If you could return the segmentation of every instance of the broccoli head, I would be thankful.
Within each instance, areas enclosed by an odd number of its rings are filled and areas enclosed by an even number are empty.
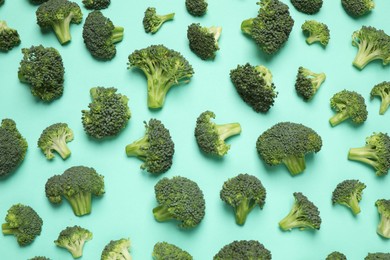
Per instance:
[[[204,27],[197,23],[193,23],[188,27],[187,34],[187,38],[189,41],[189,46],[192,52],[193,52],[199,57],[203,60],[214,59],[218,50],[219,50],[218,41],[222,31],[222,27],[218,27],[214,26],[210,27]]]
[[[115,92],[118,90],[113,87],[106,88],[104,87],[95,87],[90,89],[92,101],[88,106],[90,110],[82,110],[82,122],[85,132],[90,136],[97,139],[118,135],[121,130],[126,126],[131,116],[131,112],[128,105],[128,100],[127,96]]]
[[[102,252],[101,259],[102,260],[111,260],[115,259],[122,260],[132,260],[132,258],[129,252],[130,246],[130,240],[128,239],[122,238],[122,239],[110,241],[104,248]]]
[[[337,251],[333,251],[335,252],[330,253],[326,258],[325,260],[347,260],[346,256],[344,254]]]
[[[44,129],[38,141],[38,146],[49,160],[54,158],[53,150],[57,152],[63,159],[67,159],[71,153],[66,143],[72,141],[74,136],[73,132],[66,123],[55,123]]]
[[[146,130],[144,136],[140,139],[126,146],[125,150],[128,157],[129,156],[133,156],[138,158],[144,162],[141,166],[141,169],[145,169],[149,172],[155,174],[163,173],[169,170],[172,165],[172,161],[174,153],[174,144],[168,129],[162,124],[162,122],[156,119],[150,119],[148,123],[144,122]]]
[[[366,260],[389,260],[390,258],[390,253],[382,253],[376,252],[378,253],[368,253],[368,255],[363,259]]]
[[[292,5],[300,12],[307,14],[314,14],[319,12],[323,4],[323,0],[291,0]]]
[[[178,52],[167,48],[163,45],[152,45],[148,47],[134,52],[128,56],[129,62],[129,69],[136,67],[143,71],[147,79],[148,107],[153,109],[162,108],[167,93],[172,86],[182,83],[188,83],[194,72],[192,67],[186,59]]]
[[[370,136],[366,138],[366,142],[365,146],[358,148],[352,148],[349,150],[348,157],[349,160],[359,161],[363,163],[367,164],[373,167],[376,171],[376,176],[383,176],[387,174],[390,168],[390,138],[387,133],[377,132],[379,133],[374,133]]]
[[[67,227],[61,231],[58,237],[54,242],[57,246],[66,249],[71,253],[73,258],[79,258],[81,257],[83,253],[83,249],[85,242],[86,242],[92,239],[93,235],[90,231],[81,227],[76,225],[77,226]]]
[[[157,14],[156,9],[157,8],[152,7],[148,7],[145,12],[144,15],[143,21],[143,25],[145,32],[155,34],[166,21],[173,20],[175,13],[170,13],[165,15],[161,15]]]
[[[55,175],[49,178],[46,183],[45,188],[46,196],[52,204],[57,204],[61,203],[63,197],[69,202],[75,215],[78,216],[82,216],[90,213],[91,209],[92,195],[97,196],[101,196],[105,193],[104,188],[104,177],[96,172],[95,169],[83,166],[74,166],[64,171],[64,173],[60,175]]]
[[[280,122],[262,133],[257,140],[256,144],[256,148],[259,155],[266,164],[271,166],[280,164],[284,164],[293,176],[303,172],[306,167],[305,162],[305,155],[311,153],[316,153],[320,151],[322,146],[322,139],[314,130],[301,124],[288,122]]]
[[[4,235],[13,235],[16,237],[17,241],[20,246],[25,246],[30,244],[34,241],[36,237],[40,235],[41,233],[43,222],[41,218],[34,209],[29,206],[21,204],[15,204],[9,209],[7,214],[5,218],[6,223],[2,223],[2,231]]]
[[[99,10],[108,8],[109,5],[111,0],[82,0],[82,2],[87,9]]]
[[[358,180],[345,180],[338,184],[332,194],[332,203],[335,204],[345,205],[346,206],[352,210],[353,214],[358,215],[356,214],[360,213],[360,208],[359,203],[362,198],[362,195],[363,191],[366,187],[366,185]]]
[[[377,233],[383,237],[386,238],[390,238],[390,200],[380,199],[378,199],[375,204],[379,213],[381,218],[377,228]]]
[[[316,42],[318,42],[324,46],[325,48],[329,42],[330,38],[330,31],[327,25],[323,23],[313,20],[307,20],[302,24],[301,28],[304,34],[307,36],[306,41],[308,44],[312,44]]]
[[[155,244],[153,249],[152,256],[154,260],[176,260],[174,259],[181,260],[192,260],[193,258],[187,251],[183,250],[175,245],[165,242],[159,242]]]
[[[206,0],[186,0],[185,2],[186,8],[188,12],[189,13],[194,16],[203,16],[207,11],[208,4]]]
[[[5,0],[0,0],[0,6],[4,4]]]
[[[14,29],[9,27],[5,21],[0,20],[0,51],[8,51],[20,44],[21,40],[17,30]]]
[[[246,219],[248,215],[254,207],[258,206],[262,209],[265,203],[266,194],[266,190],[259,179],[252,175],[246,174],[239,174],[238,176],[231,178],[224,182],[222,189],[220,192],[220,198],[226,203],[232,207],[235,213],[235,217],[237,225],[241,225],[245,224]]]
[[[37,5],[39,5],[43,3],[49,1],[47,0],[30,0],[31,3]]]
[[[370,94],[371,99],[372,99],[376,96],[380,97],[381,99],[381,103],[379,113],[380,115],[384,115],[390,105],[390,83],[389,81],[385,81],[383,82],[378,84],[373,87]]]
[[[359,17],[364,15],[368,13],[373,9],[375,8],[375,4],[373,0],[341,0],[342,5],[344,9],[347,13],[348,14],[353,17]]]
[[[221,248],[219,252],[213,257],[213,260],[218,260],[239,259],[252,259],[271,260],[272,256],[270,251],[264,247],[265,246],[256,240],[242,240],[238,241],[234,241],[228,244]]]
[[[38,256],[34,257],[27,260],[50,260],[52,259],[42,256]]]
[[[295,84],[295,88],[298,95],[302,96],[302,98],[306,101],[308,101],[312,99],[320,87],[323,82],[325,81],[326,77],[325,73],[317,73],[313,72],[310,70],[301,66],[300,66],[298,70],[298,71]]]
[[[205,201],[203,193],[197,184],[197,183],[187,178],[179,176],[175,176],[170,179],[166,177],[159,180],[155,186],[155,194],[158,205],[153,210],[153,214],[156,220],[160,222],[171,220],[176,220],[180,222],[178,227],[185,228],[192,228],[198,225],[204,217],[205,213]]]

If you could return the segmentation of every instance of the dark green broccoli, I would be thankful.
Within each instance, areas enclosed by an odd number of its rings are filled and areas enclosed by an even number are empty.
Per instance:
[[[8,51],[20,44],[21,40],[17,30],[14,29],[9,27],[5,21],[0,20],[0,51]]]
[[[359,161],[366,164],[371,165],[376,171],[376,176],[383,176],[387,174],[390,168],[390,138],[387,133],[377,132],[379,133],[374,133],[370,136],[366,138],[366,142],[365,146],[358,148],[352,148],[349,150],[348,157],[349,160]]]
[[[341,0],[342,5],[344,9],[347,13],[348,14],[353,17],[359,17],[364,15],[368,13],[373,9],[375,8],[375,4],[373,0]]]
[[[37,5],[39,5],[43,3],[49,1],[47,0],[30,0],[31,3]]]
[[[84,5],[86,9],[88,9],[99,10],[108,8],[109,5],[111,0],[82,0],[82,2]]]
[[[86,46],[89,51],[95,58],[103,60],[110,60],[115,57],[116,52],[116,48],[115,44],[123,40],[124,28],[119,26],[115,26],[110,19],[106,17],[99,11],[94,11],[89,13],[86,19],[83,27],[83,31],[82,35]]]
[[[82,216],[90,213],[91,211],[92,195],[97,196],[101,196],[105,193],[104,188],[104,177],[96,172],[95,169],[83,166],[75,166],[68,169],[61,175],[55,175],[49,178],[46,183],[45,188],[46,196],[52,204],[57,204],[61,203],[64,197],[70,204],[75,215],[78,216]]]
[[[314,14],[319,12],[323,4],[323,0],[291,0],[292,5],[300,12],[307,14]]]
[[[321,220],[320,213],[318,209],[306,196],[299,192],[294,192],[293,195],[295,199],[294,203],[290,211],[286,217],[282,219],[279,223],[280,228],[284,231],[290,230],[294,228],[299,228],[300,230],[309,229],[313,229],[320,230]]]
[[[259,179],[252,175],[246,174],[239,174],[238,176],[231,178],[224,182],[223,186],[220,192],[220,197],[222,201],[223,201],[232,207],[235,213],[235,219],[237,224],[241,225],[245,224],[246,219],[249,213],[257,206],[258,206],[262,209],[265,203],[266,195],[266,190]]]
[[[126,126],[131,116],[131,112],[128,105],[128,100],[127,96],[115,92],[118,90],[113,87],[106,88],[104,87],[95,87],[90,89],[92,101],[88,106],[90,110],[82,110],[82,122],[85,132],[90,136],[97,139],[118,135],[121,130]]]
[[[70,252],[71,253],[73,258],[80,258],[83,254],[83,249],[85,242],[86,242],[92,239],[93,235],[90,231],[81,227],[76,225],[77,226],[67,227],[61,231],[58,237],[54,242],[58,247],[64,248]]]
[[[261,6],[257,17],[244,20],[241,24],[241,28],[242,32],[250,36],[254,39],[257,45],[261,48],[264,53],[272,55],[278,51],[287,41],[294,25],[294,21],[291,16],[287,5],[278,0],[261,0],[257,3]]]
[[[132,257],[129,252],[130,246],[130,241],[129,239],[121,238],[123,239],[115,240],[111,240],[104,248],[102,252],[101,259],[102,260],[111,260],[115,259],[126,260],[132,260]]]
[[[128,58],[129,60],[128,67],[129,69],[136,67],[143,71],[147,79],[148,107],[153,109],[162,108],[167,93],[172,86],[189,82],[194,73],[192,66],[189,63],[179,52],[167,48],[163,45],[152,45],[143,49],[134,51]]]
[[[163,173],[169,170],[172,165],[172,161],[174,153],[174,144],[168,129],[162,124],[162,122],[156,119],[150,119],[148,123],[144,122],[146,130],[144,136],[140,139],[126,146],[125,150],[128,157],[129,156],[133,156],[138,158],[144,162],[141,166],[141,169],[145,169],[149,172],[155,174]]]
[[[333,251],[335,252],[330,253],[326,258],[325,260],[347,260],[346,256],[344,254],[337,251]]]
[[[16,237],[17,241],[20,246],[26,246],[30,244],[34,241],[36,237],[40,235],[41,233],[43,222],[41,218],[34,209],[29,206],[21,204],[15,204],[9,209],[5,218],[6,223],[2,223],[2,231],[4,235],[13,235]]]
[[[4,4],[5,0],[0,0],[0,6]]]
[[[228,244],[221,248],[219,252],[213,257],[213,260],[221,260],[242,259],[248,259],[271,260],[272,256],[270,251],[264,247],[265,246],[256,240],[242,240],[238,241],[234,241]]]
[[[188,12],[189,13],[194,16],[202,16],[206,14],[207,10],[208,4],[206,0],[186,0],[185,2],[186,8]]]
[[[38,256],[34,257],[27,260],[50,260],[52,259],[42,256]]]
[[[180,248],[175,245],[165,242],[159,242],[154,245],[154,246],[152,254],[153,259],[156,260],[192,260],[193,258],[188,252]]]
[[[351,119],[353,123],[357,124],[361,124],[365,122],[367,118],[368,112],[366,107],[365,100],[360,94],[354,91],[343,90],[333,95],[333,96],[330,100],[330,104],[331,108],[335,110],[336,114],[330,118],[329,122],[333,127],[339,124],[348,119]]]
[[[18,77],[21,82],[29,84],[32,95],[46,102],[52,101],[61,97],[64,89],[64,78],[65,70],[60,53],[53,47],[44,47],[41,45],[36,46],[32,46],[29,48],[23,48],[22,51],[23,55],[18,72]]]
[[[354,59],[353,64],[356,68],[363,69],[369,62],[376,60],[382,60],[383,65],[386,65],[390,63],[390,37],[383,31],[370,26],[363,26],[360,30],[355,31],[352,35],[352,45],[358,48],[358,51]]]
[[[170,179],[166,177],[159,180],[155,186],[155,194],[158,205],[153,210],[153,214],[156,220],[160,222],[171,220],[176,220],[180,222],[178,227],[185,228],[192,228],[198,225],[204,217],[205,213],[205,201],[203,193],[197,184],[197,183],[187,178],[179,176],[175,176]]]
[[[288,122],[282,122],[273,126],[261,134],[258,138],[256,144],[256,148],[259,155],[266,164],[271,166],[280,164],[284,164],[293,176],[303,172],[306,167],[305,162],[305,155],[311,153],[316,153],[320,151],[322,146],[322,139],[314,130],[301,124]]]
[[[296,77],[295,88],[298,95],[302,96],[302,98],[306,101],[308,101],[312,99],[320,87],[323,82],[325,81],[326,77],[325,73],[317,73],[313,72],[310,70],[301,66],[298,68],[298,72]]]
[[[25,138],[21,135],[16,126],[16,123],[11,119],[3,119],[0,126],[0,178],[5,177],[12,173],[17,169],[24,159],[28,148],[28,144]]]
[[[66,0],[50,0],[40,5],[36,11],[37,23],[42,29],[52,28],[61,44],[65,44],[71,40],[70,27],[70,23],[78,24],[82,22],[83,15],[79,6],[77,3]]]
[[[379,213],[381,218],[377,228],[377,233],[383,237],[386,238],[390,238],[390,200],[380,199],[378,199],[375,204]]]
[[[336,186],[336,187],[332,194],[332,201],[333,205],[336,204],[344,205],[351,209],[352,213],[356,215],[361,212],[360,208],[359,203],[362,198],[362,195],[363,191],[366,187],[366,185],[358,180],[344,180]]]
[[[327,25],[323,23],[313,20],[307,20],[302,24],[301,28],[303,32],[306,36],[306,41],[308,44],[312,44],[316,42],[318,42],[324,46],[325,48],[329,42],[330,38],[330,31]]]
[[[71,153],[66,143],[73,140],[74,136],[72,129],[70,129],[66,123],[57,123],[51,125],[43,130],[40,137],[38,141],[38,146],[49,160],[54,158],[53,150],[57,152],[64,160],[69,157]]]
[[[363,259],[366,260],[390,260],[390,253],[381,253],[377,252],[379,253],[368,253],[368,255]]]
[[[156,11],[156,8],[152,7],[148,7],[144,13],[143,24],[143,25],[145,32],[150,33],[156,33],[160,28],[166,21],[173,20],[175,13],[171,13],[164,15],[158,15]]]
[[[222,31],[222,27],[218,27],[214,26],[210,27],[204,27],[197,23],[192,23],[187,30],[187,38],[189,41],[189,46],[192,52],[193,52],[199,57],[203,60],[214,59],[218,50],[219,50],[218,41]]]
[[[371,99],[372,99],[376,96],[377,96],[381,98],[381,103],[379,113],[380,115],[384,115],[390,105],[390,81],[385,81],[383,82],[378,84],[373,87],[370,94]]]

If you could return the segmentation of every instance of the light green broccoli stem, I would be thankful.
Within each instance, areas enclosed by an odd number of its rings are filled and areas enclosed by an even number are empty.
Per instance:
[[[62,247],[66,249],[71,253],[73,258],[80,258],[82,255],[83,251],[83,247],[85,243],[85,240],[83,239],[79,239],[76,241],[70,241],[70,239],[69,238],[67,242],[62,241],[64,240],[58,241],[54,241],[54,242],[57,246]]]
[[[252,35],[252,31],[253,23],[254,18],[252,18],[244,20],[241,24],[241,30],[243,33],[251,36]]]
[[[384,114],[387,110],[390,105],[390,93],[387,95],[382,95],[382,99],[379,112],[380,115],[384,115]]]
[[[71,40],[70,27],[70,23],[73,17],[73,12],[70,12],[70,13],[64,20],[60,21],[58,21],[52,24],[52,27],[58,39],[61,44],[64,44],[70,41]]]
[[[241,133],[241,127],[239,123],[228,123],[230,124],[216,125],[217,132],[220,139],[224,140],[230,137],[238,134]]]
[[[374,44],[369,44],[366,40],[362,40],[358,46],[358,51],[353,62],[353,65],[358,68],[362,69],[370,62],[376,59],[380,59],[381,57],[382,51],[379,49],[374,50]]]
[[[344,111],[342,111],[335,114],[335,115],[331,117],[329,121],[332,127],[333,127],[339,124],[349,118],[349,115]]]
[[[361,209],[360,208],[358,198],[357,200],[356,196],[352,196],[348,203],[348,205],[351,209],[354,215],[356,215],[361,212]]]
[[[161,24],[167,21],[172,20],[174,19],[175,13],[169,13],[171,14],[162,15],[158,15],[159,19],[161,19]]]
[[[156,220],[160,222],[169,221],[167,220],[172,220],[173,218],[172,214],[169,211],[167,207],[161,205],[156,207],[153,210],[153,214]]]
[[[306,42],[309,44],[311,44],[315,42],[321,42],[322,40],[322,38],[317,34],[312,34],[306,38]]]
[[[173,84],[169,81],[171,80],[165,78],[162,74],[163,73],[161,69],[157,68],[152,75],[146,74],[147,76],[148,93],[147,102],[149,108],[153,109],[157,109],[161,108],[164,104],[166,95],[168,91],[172,86]]]
[[[381,219],[378,225],[377,229],[377,233],[382,236],[386,238],[390,238],[390,218],[385,216],[384,217],[382,213]]]
[[[214,35],[214,37],[217,47],[218,45],[218,41],[221,35],[222,31],[222,27],[218,26],[212,26],[208,28],[208,31]]]
[[[116,43],[122,41],[124,33],[124,29],[123,27],[115,26],[114,31],[113,29],[111,39],[112,43]]]
[[[295,176],[296,175],[304,171],[306,167],[305,163],[305,159],[304,156],[295,156],[291,155],[282,160],[282,161],[288,169],[291,175]]]
[[[11,235],[15,234],[16,230],[17,230],[17,228],[11,227],[9,223],[3,223],[2,226],[2,233],[5,235]]]
[[[90,192],[80,192],[78,193],[77,193],[72,196],[65,196],[66,200],[67,199],[71,206],[73,211],[76,216],[82,216],[90,213],[91,211],[91,207],[92,197]]]
[[[149,145],[147,135],[144,136],[144,137],[126,146],[125,150],[127,156],[132,157],[130,156],[136,157],[144,161],[146,160],[147,154],[147,148]]]
[[[320,88],[321,84],[325,81],[326,77],[325,73],[318,73],[320,74],[313,73],[313,75],[311,76],[315,77],[311,79],[312,82],[314,86],[315,92]]]
[[[296,204],[294,204],[292,209],[286,217],[282,219],[279,223],[280,228],[285,231],[290,230],[293,228],[301,226],[304,223],[296,217],[300,215],[300,214],[299,210]]]
[[[378,158],[376,150],[368,147],[362,147],[358,148],[352,148],[349,150],[348,157],[349,160],[359,161],[367,164],[370,165],[376,169],[378,167],[378,163],[377,162],[379,158]]]
[[[239,225],[243,225],[246,221],[246,219],[251,210],[257,205],[255,204],[251,205],[251,200],[247,198],[243,198],[241,202],[235,210],[235,215],[236,223]]]
[[[59,137],[52,140],[53,141],[52,148],[53,149],[64,159],[68,158],[70,156],[71,152],[67,145],[66,140],[68,136],[67,135],[63,135]]]

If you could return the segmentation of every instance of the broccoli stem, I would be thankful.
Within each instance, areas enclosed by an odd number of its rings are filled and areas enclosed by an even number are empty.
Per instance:
[[[69,243],[61,245],[61,246],[66,248],[72,255],[72,257],[76,259],[81,257],[83,252],[83,246],[85,242],[86,241],[81,239],[79,240],[72,242],[74,243]]]
[[[155,207],[153,210],[153,214],[156,220],[160,222],[167,221],[173,219],[173,218],[172,214],[168,211],[168,208],[160,205],[160,206]]]
[[[154,109],[158,109],[162,107],[165,101],[165,98],[168,91],[172,85],[167,80],[167,83],[165,79],[162,75],[162,70],[160,69],[156,69],[153,74],[149,75],[149,71],[147,75],[148,95],[147,99],[148,107]]]
[[[9,224],[10,223],[3,223],[2,226],[2,233],[5,235],[13,235],[15,233],[16,229],[11,227]]]
[[[377,228],[377,233],[386,238],[390,238],[390,219],[388,217],[384,217],[382,214],[380,222]]]
[[[357,45],[358,47],[358,51],[353,62],[353,65],[360,69],[360,70],[364,68],[368,63],[376,59],[380,59],[381,55],[381,50],[373,50],[374,45],[372,44],[367,43],[367,41],[362,41]]]
[[[306,38],[306,42],[309,44],[311,44],[315,42],[320,42],[321,40],[321,38],[317,35],[310,35],[310,36]]]
[[[158,16],[161,20],[162,21],[161,24],[169,20],[173,20],[173,19],[175,15],[175,13],[169,13],[171,14],[162,15],[158,15]]]
[[[80,192],[70,196],[65,196],[65,197],[69,202],[75,215],[78,216],[82,216],[90,213],[91,211],[91,200],[92,200],[90,192]]]
[[[303,223],[296,217],[300,215],[299,210],[295,204],[294,204],[292,209],[286,217],[282,219],[279,223],[280,228],[285,231],[290,230],[293,228],[300,226]]]
[[[302,156],[295,156],[291,155],[282,160],[283,162],[286,166],[291,174],[292,175],[294,176],[304,171],[305,167],[305,158]]]
[[[349,160],[353,160],[362,162],[370,165],[374,167],[375,169],[377,166],[377,162],[378,158],[376,152],[376,150],[371,148],[371,147],[366,146],[364,147],[356,148],[352,148],[349,150],[348,157]]]
[[[342,111],[342,112],[337,113],[333,116],[331,117],[329,121],[332,127],[337,125],[349,118],[349,116],[346,112]]]
[[[241,131],[241,127],[239,123],[228,123],[230,124],[216,125],[217,132],[220,138],[220,139],[224,140],[232,136],[239,134]]]
[[[53,138],[53,143],[52,148],[64,159],[68,158],[70,156],[71,152],[67,145],[66,140],[67,136],[65,135],[63,135],[58,138],[54,139]]]
[[[390,93],[387,95],[382,95],[382,99],[379,112],[380,115],[384,115],[384,114],[387,110],[390,105]]]
[[[149,145],[147,135],[144,136],[144,137],[126,146],[125,149],[127,156],[131,156],[136,157],[144,161],[146,160],[148,147]]]
[[[239,225],[243,225],[245,222],[247,217],[250,212],[254,207],[256,204],[251,205],[251,200],[247,198],[243,198],[243,199],[240,204],[236,207],[235,212],[236,223]]]
[[[244,20],[241,24],[241,30],[243,33],[251,36],[252,34],[252,30],[254,18],[252,18]]]
[[[115,26],[114,31],[113,29],[111,39],[112,43],[116,43],[122,41],[124,33],[124,29],[123,27]]]
[[[357,200],[356,196],[353,196],[349,201],[348,205],[351,209],[354,215],[357,215],[361,210],[359,205],[359,201]]]
[[[61,44],[64,44],[70,41],[71,40],[70,27],[70,23],[73,17],[73,12],[69,12],[71,13],[63,20],[52,24],[52,27],[58,39]]]

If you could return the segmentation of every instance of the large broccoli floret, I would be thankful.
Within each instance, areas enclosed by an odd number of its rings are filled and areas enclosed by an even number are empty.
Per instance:
[[[368,13],[373,9],[375,8],[375,4],[373,0],[341,0],[342,5],[344,9],[350,16],[355,17],[359,17],[364,15]]]
[[[380,115],[384,115],[390,105],[390,81],[385,81],[383,82],[378,84],[373,87],[370,94],[371,99],[372,99],[376,96],[377,96],[381,98],[381,103],[379,113]]]
[[[92,239],[93,235],[90,231],[81,227],[76,225],[77,226],[67,227],[61,231],[58,237],[54,242],[58,247],[61,247],[66,249],[71,253],[73,258],[80,258],[83,254],[83,249],[85,242],[86,242]]]
[[[203,16],[207,11],[208,4],[206,0],[186,0],[185,2],[186,8],[188,12],[189,13],[194,16]]]
[[[325,260],[347,260],[346,256],[342,253],[337,251],[333,251],[335,252],[330,253],[326,258]]]
[[[50,0],[40,5],[36,11],[37,23],[41,28],[45,29],[52,28],[61,44],[65,44],[71,40],[70,27],[70,23],[78,24],[82,22],[83,15],[79,6],[77,3],[66,0]]]
[[[161,15],[157,14],[156,9],[157,8],[152,7],[148,7],[145,12],[144,15],[143,21],[143,25],[145,32],[150,33],[156,33],[160,28],[166,21],[173,20],[175,13],[171,13],[163,15]]]
[[[300,12],[307,14],[314,14],[319,12],[323,4],[323,0],[291,0],[292,5]]]
[[[192,52],[193,52],[199,57],[204,60],[210,59],[214,59],[218,50],[219,50],[218,41],[222,31],[222,27],[213,26],[211,27],[204,27],[197,23],[192,23],[187,30],[187,38],[189,41],[189,46]]]
[[[70,129],[66,123],[55,123],[44,129],[38,141],[38,146],[49,160],[54,158],[53,150],[57,152],[64,160],[69,157],[71,153],[66,143],[73,140],[74,135],[72,129]]]
[[[382,253],[376,252],[378,253],[368,253],[368,255],[363,259],[366,260],[389,260],[390,258],[390,253]]]
[[[8,51],[20,44],[21,40],[17,30],[14,29],[9,27],[5,21],[0,20],[0,51]]]
[[[295,86],[296,92],[306,101],[308,101],[312,99],[320,87],[323,82],[325,81],[326,77],[325,73],[317,73],[313,72],[310,70],[301,66],[302,67],[299,67],[296,79]]]
[[[24,159],[28,146],[26,139],[22,136],[16,127],[16,123],[11,119],[3,119],[0,126],[0,178],[7,176],[12,173],[17,169]]]
[[[318,42],[324,46],[325,47],[329,43],[330,37],[330,31],[327,25],[323,23],[313,20],[307,20],[302,24],[301,28],[304,34],[307,36],[306,41],[308,44],[312,44],[316,42]]]
[[[105,193],[104,188],[104,177],[96,172],[95,169],[83,166],[75,166],[68,169],[61,175],[55,175],[49,178],[46,183],[45,189],[46,196],[52,204],[57,204],[61,203],[63,197],[69,202],[75,215],[78,216],[82,216],[90,213],[91,211],[92,195],[97,196],[101,196]]]
[[[192,66],[189,63],[179,52],[169,49],[162,45],[152,45],[148,47],[134,52],[128,56],[129,62],[129,69],[136,67],[143,71],[147,79],[148,107],[153,109],[162,108],[167,93],[172,86],[189,82],[194,73]]]
[[[272,55],[280,49],[287,41],[291,32],[294,22],[290,14],[288,6],[279,0],[261,0],[257,3],[261,6],[257,17],[244,20],[241,25],[242,32],[252,37],[264,53]]]
[[[4,235],[13,235],[16,237],[17,241],[20,246],[25,246],[30,244],[34,241],[36,237],[40,235],[41,233],[43,222],[41,218],[34,209],[29,206],[21,204],[15,204],[9,209],[5,218],[6,223],[2,223],[2,231]]]
[[[252,175],[246,174],[239,174],[238,176],[231,178],[224,182],[222,189],[220,192],[220,198],[226,203],[232,207],[235,213],[235,219],[237,224],[241,225],[245,224],[246,219],[249,213],[257,206],[258,206],[262,209],[265,203],[266,194],[266,190],[259,179]]]
[[[320,151],[322,146],[322,139],[314,130],[301,124],[286,122],[282,122],[273,126],[261,134],[257,140],[256,147],[259,155],[267,165],[274,166],[272,165],[284,164],[293,176],[303,172],[306,167],[305,162],[305,155],[311,153],[316,153]]]
[[[379,213],[381,218],[377,228],[377,233],[383,237],[386,238],[390,238],[390,200],[380,199],[378,200],[377,200],[375,204]]]
[[[108,243],[102,251],[101,260],[132,260],[132,257],[129,252],[130,246],[130,240],[128,239],[123,238],[118,240],[113,240]]]
[[[360,208],[359,203],[362,198],[362,195],[363,191],[366,187],[366,185],[358,180],[344,180],[336,186],[336,187],[332,194],[332,203],[335,204],[345,205],[346,206],[352,210],[353,214],[358,215],[356,214],[360,213]]]
[[[197,184],[197,183],[187,178],[179,176],[175,176],[170,179],[166,177],[158,181],[154,188],[158,206],[153,209],[153,214],[156,220],[160,222],[171,220],[176,220],[180,222],[178,227],[185,228],[192,228],[198,225],[205,215],[205,201],[203,193]]]
[[[238,241],[234,241],[228,244],[221,248],[219,252],[213,257],[213,260],[220,260],[241,259],[252,259],[271,260],[272,256],[270,251],[264,247],[265,246],[256,240],[242,240]]]
[[[99,10],[108,8],[109,5],[111,0],[82,0],[83,5],[84,3],[85,8],[90,9]]]
[[[193,258],[188,252],[180,248],[175,245],[165,242],[159,242],[155,244],[153,249],[152,256],[154,260],[192,260]]]
[[[366,142],[365,146],[358,148],[350,148],[348,155],[348,159],[361,162],[372,166],[376,171],[376,176],[383,176],[387,174],[390,168],[390,138],[387,133],[377,132],[379,133],[374,133],[370,136],[366,138]]]

